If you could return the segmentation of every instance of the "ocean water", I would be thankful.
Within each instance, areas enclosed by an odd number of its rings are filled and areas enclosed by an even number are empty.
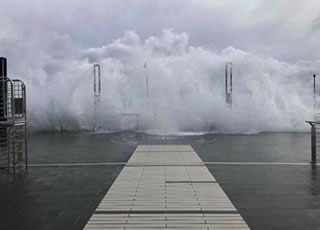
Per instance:
[[[30,164],[37,163],[45,164],[62,163],[92,163],[127,162],[133,152],[138,144],[191,144],[201,158],[205,162],[268,162],[309,163],[311,158],[310,133],[265,133],[246,135],[223,135],[219,134],[172,136],[168,136],[150,135],[141,133],[127,132],[123,132],[108,134],[96,134],[88,132],[46,132],[44,133],[34,133],[28,136],[29,150],[28,148]]]

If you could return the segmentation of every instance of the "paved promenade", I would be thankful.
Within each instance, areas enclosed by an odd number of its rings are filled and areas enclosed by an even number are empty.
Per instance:
[[[171,229],[249,229],[246,223],[220,186],[199,157],[190,145],[139,145],[103,199],[85,227],[85,229],[157,229],[162,228]]]

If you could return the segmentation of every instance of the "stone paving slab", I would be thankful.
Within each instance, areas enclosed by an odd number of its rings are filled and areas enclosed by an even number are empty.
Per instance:
[[[136,150],[105,196],[84,229],[157,229],[161,228],[170,229],[249,229],[246,223],[210,172],[198,156],[189,145],[139,145]],[[130,165],[135,164],[135,167],[130,167]]]

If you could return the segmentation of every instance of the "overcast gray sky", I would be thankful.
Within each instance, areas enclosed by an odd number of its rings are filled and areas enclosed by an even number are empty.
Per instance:
[[[133,30],[143,39],[153,35],[158,36],[163,29],[172,29],[177,32],[186,32],[190,36],[189,45],[206,47],[218,52],[229,46],[259,55],[271,56],[284,61],[293,62],[300,60],[320,60],[320,0],[89,0],[12,0],[8,1],[0,0],[1,4],[0,11],[1,18],[0,23],[0,50],[4,52],[3,46],[13,45],[18,41],[22,49],[47,47],[54,36],[62,39],[71,44],[72,49],[98,47],[107,44],[123,35],[126,30]]]

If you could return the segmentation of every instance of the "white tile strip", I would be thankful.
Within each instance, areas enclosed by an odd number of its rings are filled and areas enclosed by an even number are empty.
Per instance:
[[[74,162],[72,163],[51,163],[45,164],[47,163],[40,163],[30,164],[27,166],[34,167],[76,167],[81,166],[103,166],[116,165],[137,166],[144,166],[145,164],[146,163],[142,163],[114,162],[102,162],[94,163],[96,162],[88,163],[80,163]],[[188,164],[189,166],[208,165],[282,165],[291,166],[289,165],[296,166],[309,166],[311,162],[200,162],[202,163]],[[175,164],[168,162],[167,161],[166,166],[181,166],[186,165],[180,162]],[[147,165],[149,166],[162,166],[164,165],[159,163],[156,163],[152,164]],[[320,166],[320,163],[315,164]]]
[[[103,199],[85,227],[85,229],[160,229],[249,229],[246,223],[221,188],[199,157],[194,151],[190,145],[139,145],[136,150]],[[136,167],[129,167],[133,165]]]

